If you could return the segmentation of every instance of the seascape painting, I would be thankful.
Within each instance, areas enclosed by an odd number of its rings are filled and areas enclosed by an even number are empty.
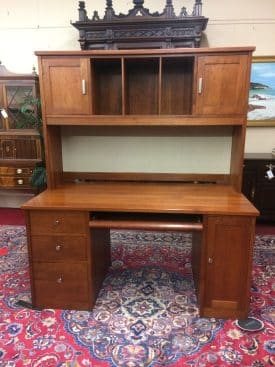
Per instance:
[[[252,121],[251,126],[254,122],[261,122],[263,126],[265,124],[270,125],[274,123],[275,125],[275,58],[267,57],[260,57],[253,59],[250,83],[249,99],[248,112],[248,120]]]

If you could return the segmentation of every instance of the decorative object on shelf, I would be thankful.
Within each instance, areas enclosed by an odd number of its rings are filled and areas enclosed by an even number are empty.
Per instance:
[[[157,12],[151,13],[150,10],[143,6],[144,0],[133,0],[134,7],[129,10],[128,14],[116,14],[111,0],[106,0],[106,6],[105,13],[102,19],[95,10],[91,19],[87,15],[84,1],[79,1],[79,20],[71,24],[79,30],[79,42],[82,49],[121,49],[144,48],[162,48],[185,47],[199,47],[201,42],[202,32],[206,29],[208,18],[202,16],[202,2],[199,0],[195,0],[192,13],[188,14],[184,6],[178,16],[175,14],[172,0],[166,0],[166,5],[162,13]]]
[[[275,165],[274,165],[270,163],[266,165],[266,169],[267,169],[265,177],[266,178],[269,180],[273,179],[275,177],[273,171],[275,169]]]
[[[253,57],[250,88],[249,94],[248,117],[248,122],[249,126],[275,126],[275,56],[256,56],[258,57]]]

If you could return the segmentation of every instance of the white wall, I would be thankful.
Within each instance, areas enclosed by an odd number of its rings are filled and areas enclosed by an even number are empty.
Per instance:
[[[31,72],[33,65],[38,65],[34,54],[35,50],[67,50],[79,49],[78,38],[78,32],[69,22],[78,20],[78,0],[24,0],[1,0],[0,15],[0,60],[10,71],[19,72]],[[274,40],[275,28],[275,0],[254,1],[248,0],[233,0],[229,1],[213,0],[205,0],[203,6],[203,15],[207,16],[209,20],[202,46],[216,47],[221,46],[244,46],[251,45],[256,46],[255,55],[275,55],[275,44]],[[275,127],[248,127],[245,152],[270,152],[275,146]],[[90,18],[94,9],[98,10],[100,15],[104,15],[105,1],[101,0],[86,0],[86,8]],[[113,5],[117,13],[122,12],[127,12],[132,5],[132,1],[113,0]],[[162,11],[166,1],[145,0],[145,6],[152,11]],[[181,7],[186,5],[188,12],[191,12],[193,4],[192,0],[174,0],[175,12],[179,13]],[[206,141],[205,147],[209,146],[209,141]],[[161,162],[161,150],[158,156]],[[171,140],[171,148],[173,145],[173,140]]]

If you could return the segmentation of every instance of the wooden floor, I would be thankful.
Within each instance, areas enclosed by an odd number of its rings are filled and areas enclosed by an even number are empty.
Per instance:
[[[22,204],[29,200],[30,199],[34,196],[34,194],[26,191],[19,192],[18,190],[11,190],[13,189],[7,190],[1,190],[0,188],[0,206],[3,208],[20,208]]]

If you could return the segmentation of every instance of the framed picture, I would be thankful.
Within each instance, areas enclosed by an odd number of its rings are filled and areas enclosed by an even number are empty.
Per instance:
[[[256,57],[253,57],[251,74],[249,95],[248,112],[248,126],[275,126],[275,56],[260,56]]]

